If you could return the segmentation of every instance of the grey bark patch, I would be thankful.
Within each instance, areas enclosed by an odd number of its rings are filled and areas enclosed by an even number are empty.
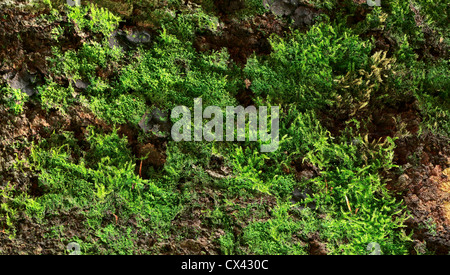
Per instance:
[[[151,36],[148,32],[144,31],[135,31],[130,34],[126,35],[126,39],[131,42],[136,44],[141,43],[147,43],[151,42]]]
[[[129,50],[128,44],[123,41],[123,36],[122,31],[114,31],[111,35],[108,41],[109,43],[110,48],[114,49],[115,47],[119,48],[123,51],[125,51]]]
[[[281,2],[275,2],[270,8],[273,13],[278,16],[290,16],[294,9],[295,11],[295,6],[289,3]]]
[[[10,87],[14,89],[18,89],[25,93],[29,96],[31,96],[37,92],[36,88],[36,84],[38,79],[38,75],[36,74],[30,74],[27,70],[23,70],[19,72],[11,72],[4,75],[4,78],[10,86]]]
[[[278,16],[282,16],[289,17],[293,20],[293,25],[297,27],[303,27],[308,26],[314,24],[314,19],[320,12],[316,9],[312,7],[302,4],[297,0],[263,0],[263,5],[273,13]]]
[[[81,80],[77,80],[76,82],[75,80],[75,84],[74,82],[76,88],[83,90],[87,89],[87,88],[90,84],[88,82]]]
[[[294,19],[294,24],[297,26],[303,26],[312,25],[314,22],[314,17],[319,13],[308,7],[303,6],[299,6],[295,11],[293,15],[292,16],[293,21]]]
[[[169,115],[168,113],[157,108],[150,112],[146,112],[139,123],[140,128],[146,133],[150,132],[158,137],[167,137],[170,132],[171,128],[171,122],[169,119]]]
[[[292,197],[290,201],[293,203],[297,203],[302,202],[309,197],[310,197],[314,194],[313,193],[310,189],[306,188],[303,190],[301,190],[297,188],[295,188],[292,194]],[[316,206],[315,199],[314,201],[307,204],[306,207],[310,208],[313,210],[317,209],[316,208]],[[305,207],[301,206],[300,209],[302,209]]]
[[[111,48],[117,47],[122,49],[122,51],[127,51],[134,47],[143,44],[147,44],[151,42],[152,38],[151,34],[145,31],[135,30],[127,34],[127,33],[121,30],[115,30],[111,35],[108,41]]]

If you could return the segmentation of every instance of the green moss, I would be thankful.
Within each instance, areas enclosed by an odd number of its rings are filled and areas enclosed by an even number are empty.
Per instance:
[[[119,90],[125,92],[131,90],[144,96],[146,100],[157,106],[165,108],[170,108],[181,105],[185,105],[189,107],[193,106],[193,98],[202,97],[204,105],[225,106],[233,106],[235,102],[230,92],[230,88],[234,89],[234,83],[229,80],[227,75],[231,71],[228,69],[229,57],[226,51],[214,53],[210,56],[206,56],[196,53],[194,49],[180,41],[176,37],[165,32],[163,32],[155,45],[150,51],[144,52],[140,52],[135,61],[124,69],[120,75],[118,86]]]
[[[74,7],[70,7],[67,13],[68,19],[72,21],[76,25],[80,31],[89,30],[95,33],[101,33],[107,37],[116,29],[121,18],[114,15],[107,9],[93,5],[87,5],[89,6]]]
[[[91,148],[87,154],[77,159],[71,158],[72,152],[77,151],[76,144],[72,147],[67,142],[61,147],[55,147],[46,142],[38,146],[33,147],[30,162],[33,168],[40,173],[39,180],[39,185],[47,191],[45,195],[38,198],[37,201],[47,214],[74,209],[83,209],[85,218],[83,225],[91,237],[97,237],[109,247],[115,246],[114,250],[108,253],[132,253],[136,249],[131,242],[136,237],[137,231],[125,230],[112,218],[106,227],[102,221],[111,213],[115,213],[123,221],[134,218],[140,234],[151,233],[164,237],[169,228],[170,222],[179,209],[178,202],[172,191],[162,189],[157,182],[142,179],[134,173],[135,169],[134,160],[127,146],[126,138],[120,138],[116,132],[109,134],[98,134],[91,128],[86,138]],[[124,236],[118,239],[113,236]],[[93,251],[86,251],[86,253],[93,253]],[[44,216],[44,225],[47,216]],[[116,241],[111,243],[111,239]]]
[[[131,147],[126,136],[119,135],[117,129],[110,131],[88,127],[86,131],[72,132],[55,131],[33,145],[27,160],[17,157],[11,166],[16,170],[30,172],[38,178],[37,187],[42,194],[32,197],[29,186],[8,183],[0,186],[0,225],[11,239],[18,235],[21,218],[26,217],[47,230],[42,236],[57,243],[75,241],[81,244],[82,254],[146,254],[179,253],[158,245],[150,247],[148,239],[178,244],[185,240],[208,236],[211,246],[224,254],[309,254],[318,248],[329,254],[369,254],[367,244],[377,242],[383,254],[408,254],[412,240],[405,233],[406,208],[386,186],[386,174],[394,173],[395,136],[372,141],[367,134],[372,124],[369,111],[379,108],[396,108],[408,98],[417,99],[420,110],[414,114],[422,119],[421,127],[448,136],[450,132],[448,63],[445,59],[448,35],[445,29],[447,7],[443,1],[412,1],[426,25],[417,24],[418,15],[408,1],[390,1],[377,8],[362,7],[350,0],[342,1],[326,0],[306,1],[330,16],[320,16],[318,22],[307,30],[290,30],[287,34],[272,35],[269,40],[272,50],[267,56],[254,54],[242,68],[232,61],[227,48],[216,51],[201,52],[196,50],[199,35],[221,35],[220,30],[230,22],[220,16],[213,0],[181,1],[129,0],[117,1],[83,1],[83,7],[65,7],[63,1],[48,1],[37,7],[50,26],[48,36],[54,42],[52,56],[48,59],[50,71],[32,98],[2,83],[0,100],[1,110],[24,116],[24,107],[28,101],[48,112],[55,109],[63,113],[74,105],[86,107],[112,127],[120,123],[135,129],[145,112],[155,107],[165,110],[181,105],[193,108],[193,98],[202,97],[204,106],[237,106],[243,93],[258,106],[277,104],[280,108],[280,142],[278,151],[261,154],[258,142],[180,142],[151,138],[142,133],[132,133],[138,142]],[[108,38],[122,20],[129,24],[152,29],[151,43],[131,46],[123,50],[110,47]],[[160,146],[166,159],[162,168],[148,167],[140,170],[139,147],[149,143]],[[249,0],[228,19],[236,20],[251,19],[266,12],[261,1]],[[7,152],[24,152],[29,144],[18,139],[7,142]],[[295,189],[310,191],[308,196],[299,202],[292,201]],[[81,39],[79,44],[67,48],[65,36],[70,34]],[[314,172],[312,177],[302,177],[299,165],[308,166]],[[337,132],[325,127],[327,119],[340,124]],[[439,51],[433,55],[421,51],[430,47]],[[68,224],[60,225],[53,221],[68,218]],[[247,30],[258,38],[260,30]],[[425,229],[436,234],[435,225]],[[389,51],[379,51],[387,42]],[[88,87],[76,87],[80,80]]]
[[[365,67],[368,62],[368,54],[372,46],[361,40],[348,29],[341,26],[335,26],[322,23],[314,26],[305,34],[295,30],[292,35],[285,39],[273,36],[271,40],[273,51],[268,58],[254,57],[249,60],[244,71],[252,83],[252,89],[257,96],[269,97],[276,102],[286,104],[295,102],[301,109],[308,109],[321,107],[333,98],[334,77],[348,71],[354,71]]]
[[[266,222],[255,222],[246,227],[243,235],[243,239],[249,250],[244,250],[246,253],[260,255],[307,255],[307,245],[297,237],[303,229],[302,224],[292,219],[291,215],[288,214],[290,207],[287,203],[279,206],[272,211],[273,218],[272,218]]]
[[[15,89],[11,88],[7,83],[4,87],[0,86],[0,91],[2,94],[0,97],[0,102],[4,104],[10,111],[12,113],[16,115],[20,115],[23,111],[24,105],[28,100],[28,95],[20,90],[21,89]]]

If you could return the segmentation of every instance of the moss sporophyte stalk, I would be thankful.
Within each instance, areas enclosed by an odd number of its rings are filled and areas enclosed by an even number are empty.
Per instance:
[[[225,117],[226,124],[225,129],[225,141],[230,142],[235,141],[235,124],[236,127],[237,141],[246,141],[246,114],[249,118],[248,127],[248,140],[254,142],[258,141],[258,128],[259,130],[259,140],[264,143],[269,142],[269,144],[261,144],[260,149],[261,152],[273,152],[277,150],[279,145],[279,106],[271,106],[271,112],[269,116],[267,106],[260,106],[258,110],[253,106],[244,107],[240,106],[235,107],[231,106],[226,106]],[[194,98],[194,116],[193,120],[194,128],[194,141],[224,141],[224,125],[223,110],[217,106],[208,106],[203,111],[202,98]],[[175,119],[182,115],[182,116],[173,126],[171,132],[174,141],[192,141],[192,136],[191,132],[192,124],[192,118],[191,111],[185,106],[176,106],[171,113],[171,118]],[[203,119],[212,119],[206,123],[203,127]],[[271,126],[270,134],[268,132],[268,118]],[[237,116],[237,121],[235,122],[235,116]]]

